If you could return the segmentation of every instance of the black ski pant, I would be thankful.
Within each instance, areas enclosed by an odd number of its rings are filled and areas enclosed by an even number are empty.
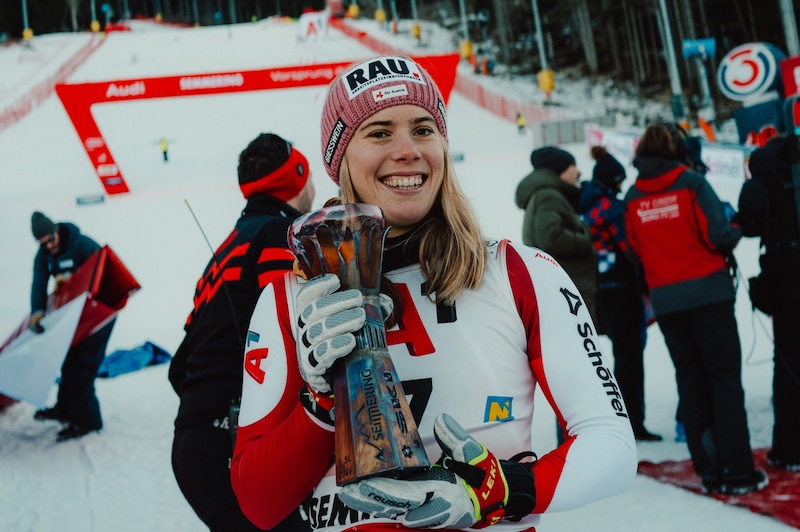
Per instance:
[[[745,408],[744,392],[741,382],[741,349],[734,312],[734,301],[728,301],[706,305],[685,311],[658,315],[658,321],[676,370],[680,414],[685,430],[688,446],[695,471],[703,480],[712,481],[748,478],[753,474],[754,465]]]
[[[773,315],[773,326],[775,346],[774,358],[773,391],[774,422],[772,448],[769,456],[789,464],[800,464],[800,349],[798,345],[796,333],[800,320],[800,309],[795,302],[781,302]]]
[[[644,405],[644,366],[643,357],[645,332],[644,311],[641,293],[635,285],[618,285],[611,287],[601,287],[599,294],[599,312],[606,334],[612,342],[614,359],[614,373],[623,396],[634,432],[644,431],[645,410]]]
[[[200,519],[208,526],[211,532],[223,532],[258,531],[262,530],[251,523],[243,514],[233,491],[230,480],[231,436],[228,429],[215,427],[210,423],[176,428],[174,438],[172,452],[172,465],[176,480],[184,496]],[[301,520],[299,512],[296,508],[279,526],[271,530],[283,532],[296,532],[311,531],[307,521]]]
[[[78,344],[69,349],[61,369],[61,379],[58,390],[56,407],[63,418],[70,423],[89,430],[100,430],[103,425],[98,398],[95,391],[94,382],[99,368],[106,354],[106,348],[115,322],[113,318],[110,322]]]

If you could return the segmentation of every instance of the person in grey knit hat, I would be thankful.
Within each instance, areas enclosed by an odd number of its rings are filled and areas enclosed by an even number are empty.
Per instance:
[[[101,429],[103,425],[99,402],[95,393],[94,382],[99,367],[105,356],[107,344],[115,322],[114,318],[76,345],[71,346],[63,362],[56,404],[52,407],[38,410],[33,418],[43,421],[60,421],[65,426],[57,434],[57,442],[81,437]],[[91,238],[83,234],[76,225],[68,222],[56,223],[38,210],[31,217],[31,231],[39,246],[34,260],[31,293],[31,310],[28,327],[34,334],[44,334],[46,330],[45,323],[48,298],[48,285],[51,275],[55,278],[54,293],[101,247]]]

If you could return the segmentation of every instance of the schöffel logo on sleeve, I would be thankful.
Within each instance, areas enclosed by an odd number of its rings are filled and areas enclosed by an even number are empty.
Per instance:
[[[345,83],[348,95],[351,100],[363,91],[381,83],[392,81],[408,81],[424,85],[426,84],[416,64],[399,57],[381,57],[361,64],[348,71],[344,76]]]

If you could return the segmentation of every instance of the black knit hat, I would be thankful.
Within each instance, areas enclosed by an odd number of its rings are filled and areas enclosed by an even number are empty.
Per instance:
[[[40,212],[37,211],[32,214],[31,225],[33,236],[38,240],[48,235],[55,233],[57,229],[57,225],[46,216]]]
[[[559,148],[551,146],[535,149],[531,154],[531,162],[535,170],[543,168],[549,169],[560,175],[569,167],[576,164],[575,158],[568,152]]]
[[[789,162],[790,155],[788,151],[788,144],[787,137],[781,136],[771,138],[763,147],[757,149],[750,154],[748,166],[753,177],[770,177],[777,176],[781,182],[786,176],[790,176],[792,172]]]
[[[252,194],[261,193],[273,196],[285,202],[295,197],[301,192],[309,178],[309,165],[305,156],[280,136],[270,133],[262,133],[249,144],[241,153],[239,157],[238,174],[239,186],[245,198],[249,198]]]
[[[591,155],[596,162],[593,171],[592,179],[597,182],[608,188],[614,188],[626,178],[626,174],[625,169],[621,163],[609,153],[607,152],[605,147],[601,146],[593,146],[591,150]]]

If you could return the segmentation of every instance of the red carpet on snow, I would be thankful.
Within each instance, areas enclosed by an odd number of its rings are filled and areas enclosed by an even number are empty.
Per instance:
[[[784,470],[772,468],[766,464],[767,449],[759,449],[754,451],[756,467],[764,469],[769,477],[769,486],[763,490],[743,496],[706,495],[728,504],[744,507],[755,513],[768,515],[792,527],[800,528],[800,473],[792,473]],[[702,483],[693,470],[690,459],[681,462],[671,461],[656,463],[645,461],[639,463],[638,472],[662,482],[668,483],[702,495]]]

